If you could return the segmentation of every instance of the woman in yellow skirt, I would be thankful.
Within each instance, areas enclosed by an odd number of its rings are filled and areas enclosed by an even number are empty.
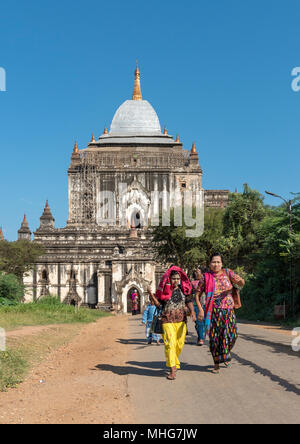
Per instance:
[[[172,266],[164,275],[154,297],[150,288],[147,289],[157,307],[161,307],[162,311],[163,338],[165,346],[166,365],[171,369],[166,379],[172,380],[176,380],[176,370],[180,368],[179,356],[183,348],[187,331],[187,312],[189,308],[192,318],[195,323],[196,317],[193,305],[193,299],[191,294],[192,286],[186,274],[178,267]]]

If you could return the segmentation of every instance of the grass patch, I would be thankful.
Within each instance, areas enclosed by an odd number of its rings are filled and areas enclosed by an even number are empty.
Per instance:
[[[70,342],[79,333],[84,324],[80,324],[64,324],[57,326],[51,326],[45,331],[28,335],[7,338],[7,351],[0,353],[0,392],[15,387],[24,380],[30,370],[35,367],[44,360],[47,355],[56,349]],[[44,375],[37,375],[37,379],[43,379]]]
[[[4,391],[8,388],[12,387],[16,387],[17,384],[23,381],[23,377],[28,369],[28,363],[22,354],[20,350],[9,349],[6,351],[0,351],[0,391]]]
[[[19,383],[23,381],[29,370],[43,360],[47,353],[69,342],[74,336],[80,332],[83,323],[95,322],[100,318],[106,316],[111,316],[111,314],[92,309],[82,308],[78,308],[60,303],[56,298],[50,297],[34,303],[21,303],[14,306],[0,306],[0,326],[8,331],[26,326],[33,326],[55,324],[63,324],[56,326],[52,326],[46,331],[24,336],[7,338],[7,347],[6,351],[0,351],[0,391],[4,391],[12,387],[16,387]]]
[[[110,313],[101,312],[100,310],[84,308],[76,308],[76,307],[60,303],[56,298],[48,298],[41,302],[25,303],[21,303],[15,306],[0,306],[0,327],[9,330],[20,327],[27,326],[72,323],[86,323],[93,322],[104,316],[110,316]]]

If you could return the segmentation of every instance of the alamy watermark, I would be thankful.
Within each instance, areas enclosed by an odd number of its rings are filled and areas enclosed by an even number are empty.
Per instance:
[[[292,79],[291,87],[294,92],[296,92],[300,91],[300,67],[296,67],[292,69],[291,75],[296,78]]]
[[[112,191],[102,191],[97,194],[97,211],[96,220],[99,225],[108,224],[137,228],[150,226],[154,227],[159,225],[166,226],[171,226],[171,210],[172,212],[172,222],[176,228],[186,226],[186,237],[198,237],[202,235],[204,231],[204,194],[203,190],[197,191],[182,191],[178,189],[171,193],[166,190],[162,191],[153,191],[149,194],[138,188],[131,189],[126,183],[119,183],[118,196]]]
[[[294,328],[292,332],[292,336],[296,336],[295,337],[292,341],[292,350],[296,352],[299,352],[300,350],[300,327],[296,327],[298,328]]]
[[[6,90],[6,72],[4,68],[0,67],[0,92],[5,92]]]
[[[0,351],[6,351],[6,333],[4,329],[2,328],[0,328]]]

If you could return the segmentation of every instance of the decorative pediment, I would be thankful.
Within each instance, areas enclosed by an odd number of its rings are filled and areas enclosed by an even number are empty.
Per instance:
[[[122,221],[122,225],[124,225],[130,228],[134,225],[136,227],[140,224],[141,227],[148,225],[148,220],[150,211],[150,207],[151,201],[148,193],[142,184],[135,178],[134,178],[131,184],[121,192],[120,197],[120,205],[119,209],[120,213],[120,221]]]
[[[149,281],[145,279],[140,275],[136,272],[134,267],[132,267],[129,273],[120,281],[115,283],[116,287],[117,293],[121,294],[123,290],[123,289],[132,284],[133,286],[137,286],[142,289],[146,292],[147,288],[147,287],[151,286],[152,281]]]

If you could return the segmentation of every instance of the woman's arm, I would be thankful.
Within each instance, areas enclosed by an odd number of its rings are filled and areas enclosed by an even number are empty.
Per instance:
[[[245,283],[244,279],[234,272],[235,271],[229,270],[229,275],[231,282],[231,283],[236,285],[240,288],[242,288],[245,284]]]
[[[157,298],[155,296],[152,292],[151,287],[148,287],[147,290],[149,295],[152,299],[156,307],[159,307],[161,305]]]
[[[201,291],[197,291],[195,297],[196,303],[199,311],[198,315],[198,319],[199,321],[203,321],[204,319],[204,312],[202,306],[200,302]]]
[[[196,316],[193,303],[194,302],[190,301],[186,303],[187,306],[191,314],[192,321],[195,322],[196,320]]]

